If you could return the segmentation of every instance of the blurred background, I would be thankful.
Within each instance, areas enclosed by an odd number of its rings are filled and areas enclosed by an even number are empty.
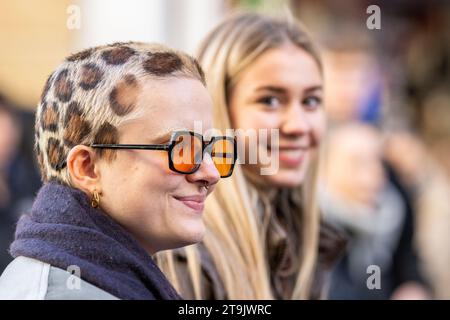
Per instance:
[[[329,290],[330,299],[450,299],[450,1],[389,0],[381,1],[351,0],[346,1],[318,0],[77,0],[0,1],[0,271],[11,261],[7,251],[19,215],[28,210],[41,183],[33,152],[34,112],[47,76],[69,54],[86,47],[119,41],[158,41],[193,54],[199,42],[212,27],[231,12],[241,9],[284,15],[289,11],[306,25],[320,46],[324,60],[325,98],[329,129],[325,144],[320,183],[319,201],[324,218],[347,232],[350,239],[346,254],[333,273]],[[381,288],[370,290],[367,285],[370,265],[379,266],[381,273]],[[374,12],[366,11],[370,5],[378,5],[381,29],[369,29],[367,22]]]

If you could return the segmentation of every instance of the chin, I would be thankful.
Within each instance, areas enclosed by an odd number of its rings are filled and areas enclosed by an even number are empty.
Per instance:
[[[304,178],[305,174],[303,172],[299,172],[295,170],[292,170],[280,169],[278,173],[274,175],[271,176],[267,176],[267,182],[277,187],[289,188],[293,188],[298,187],[304,182]]]
[[[197,226],[192,226],[188,229],[185,228],[184,232],[181,233],[179,239],[181,244],[178,246],[181,247],[195,244],[202,241],[204,237],[205,233],[206,230],[203,222],[199,222]]]

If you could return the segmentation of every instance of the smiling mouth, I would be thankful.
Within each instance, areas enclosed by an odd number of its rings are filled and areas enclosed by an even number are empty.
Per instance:
[[[279,147],[278,153],[279,153],[278,157],[280,162],[281,163],[286,167],[290,167],[294,168],[300,166],[304,160],[310,148],[306,147]],[[268,148],[270,152],[273,149],[269,148]]]
[[[180,197],[174,196],[174,198],[182,203],[186,206],[198,213],[202,213],[204,209],[205,203],[205,197],[199,196],[194,196]]]
[[[305,156],[305,151],[300,149],[295,149],[297,150],[280,150],[279,153],[279,158],[280,162],[289,167],[296,167],[300,165],[302,163]]]

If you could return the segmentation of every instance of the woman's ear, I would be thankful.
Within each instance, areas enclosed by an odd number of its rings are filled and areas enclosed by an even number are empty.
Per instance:
[[[71,181],[74,186],[86,192],[90,193],[99,186],[100,174],[97,155],[93,149],[87,146],[81,145],[77,145],[70,150],[67,159],[67,166]]]

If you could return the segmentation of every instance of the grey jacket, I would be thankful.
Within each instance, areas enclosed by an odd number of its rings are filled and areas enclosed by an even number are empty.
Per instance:
[[[65,270],[54,267],[49,264],[31,258],[20,256],[13,260],[4,271],[0,278],[0,300],[118,300],[118,298],[95,286],[79,278]]]

